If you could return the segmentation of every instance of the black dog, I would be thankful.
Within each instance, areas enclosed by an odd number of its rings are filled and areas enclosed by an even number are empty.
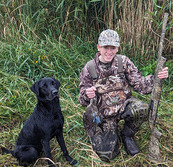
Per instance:
[[[43,148],[45,153],[46,157],[52,159],[50,146],[49,142],[52,138],[56,136],[58,142],[63,152],[63,154],[67,161],[72,165],[76,164],[78,162],[71,158],[68,153],[64,140],[63,135],[63,130],[64,118],[62,114],[59,102],[59,96],[58,91],[60,86],[60,82],[53,78],[43,78],[35,83],[30,89],[36,94],[38,102],[33,112],[25,123],[20,133],[16,142],[14,151],[10,151],[3,147],[0,147],[2,151],[6,153],[10,153],[14,156],[19,160],[20,165],[27,166],[27,164],[35,162]],[[49,165],[54,166],[49,160],[48,162]]]

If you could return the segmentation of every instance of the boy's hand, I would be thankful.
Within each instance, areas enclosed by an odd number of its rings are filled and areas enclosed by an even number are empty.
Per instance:
[[[87,89],[86,90],[86,95],[89,97],[87,98],[91,98],[90,99],[95,97],[96,93],[95,95],[96,88],[93,86]]]
[[[158,73],[158,77],[161,79],[164,79],[168,78],[168,67],[164,67],[166,68],[163,68],[161,72]]]

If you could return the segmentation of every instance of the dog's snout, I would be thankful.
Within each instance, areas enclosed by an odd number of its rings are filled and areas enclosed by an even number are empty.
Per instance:
[[[52,95],[57,95],[58,94],[58,90],[54,89],[53,91],[52,89]]]

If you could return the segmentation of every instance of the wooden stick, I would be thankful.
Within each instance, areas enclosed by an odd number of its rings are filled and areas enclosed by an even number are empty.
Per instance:
[[[157,163],[157,164],[160,163],[160,156],[159,141],[160,136],[161,138],[161,133],[155,129],[155,122],[157,117],[157,113],[160,99],[161,98],[162,80],[158,78],[158,74],[163,68],[166,61],[166,60],[163,56],[162,58],[163,45],[166,29],[166,27],[168,15],[166,12],[164,15],[162,30],[160,42],[158,54],[157,66],[154,77],[154,84],[153,89],[151,95],[151,99],[149,111],[149,124],[151,131],[150,141],[149,145],[148,156],[150,160],[151,161]]]

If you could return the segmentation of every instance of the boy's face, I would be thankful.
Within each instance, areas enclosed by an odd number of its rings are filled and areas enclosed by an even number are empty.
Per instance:
[[[101,55],[99,56],[99,60],[104,63],[108,63],[112,61],[112,60],[115,56],[118,51],[118,47],[114,46],[106,45],[108,46],[101,46],[97,45],[97,48]]]

